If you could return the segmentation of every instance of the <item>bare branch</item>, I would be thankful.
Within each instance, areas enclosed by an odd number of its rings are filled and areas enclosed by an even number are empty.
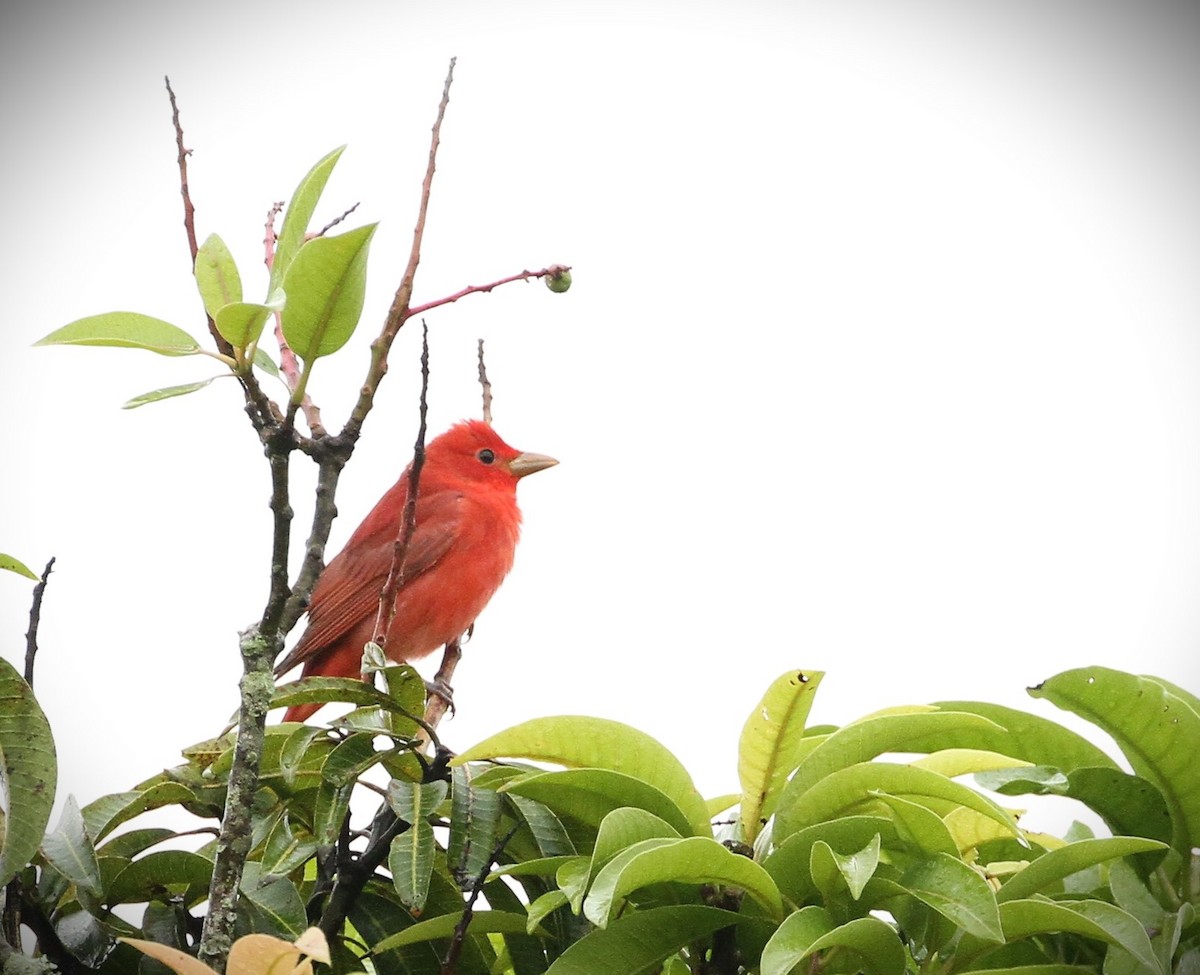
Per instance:
[[[422,343],[421,366],[422,382],[419,403],[419,431],[414,447],[414,455],[408,471],[407,495],[398,536],[394,544],[392,560],[388,576],[380,595],[379,606],[372,640],[386,652],[386,637],[394,617],[397,594],[404,581],[405,559],[415,531],[415,517],[420,475],[425,461],[425,441],[427,429],[427,402],[429,371],[428,326],[422,321]]]
[[[382,330],[371,346],[371,362],[357,402],[342,433],[355,441],[370,409],[379,383],[387,370],[387,357],[393,342],[400,329],[411,315],[410,306],[416,271],[420,261],[423,237],[440,139],[441,128],[447,107],[456,59],[452,57],[432,133],[429,155],[408,264],[389,310]]]
[[[457,924],[449,947],[440,969],[441,975],[456,975],[458,968],[458,962],[469,925],[472,919],[475,905],[493,865],[498,861],[506,846],[520,828],[519,824],[513,826],[497,843],[475,879],[464,907],[464,911]]]
[[[322,237],[333,228],[342,222],[359,207],[360,203],[356,202],[339,216],[335,218],[327,224],[312,237]]]
[[[556,264],[536,271],[524,270],[516,274],[505,277],[484,285],[471,285],[454,294],[420,305],[413,307],[408,311],[410,316],[424,313],[434,308],[455,302],[460,299],[471,294],[490,292],[497,287],[513,282],[555,276],[565,271],[570,271],[570,267]]]
[[[184,146],[184,137],[176,97],[168,76],[164,77],[172,112],[172,120],[176,138],[177,158],[180,175],[180,188],[184,209],[184,224],[187,237],[192,268],[194,268],[198,250],[198,244],[195,226],[195,210],[188,183],[187,158],[192,152]],[[208,328],[218,350],[223,354],[229,356],[233,354],[233,349],[230,343],[221,336],[212,318],[206,313]]]
[[[487,374],[484,353],[484,341],[481,337],[477,342],[478,356],[478,376],[482,389],[482,419],[490,425],[492,421],[492,388]]]
[[[42,601],[48,579],[56,558],[52,556],[46,565],[38,583],[34,586],[30,611],[29,626],[26,635],[26,648],[24,670],[24,680],[32,689],[34,681],[34,666],[36,655],[38,650],[37,637],[39,627]]]

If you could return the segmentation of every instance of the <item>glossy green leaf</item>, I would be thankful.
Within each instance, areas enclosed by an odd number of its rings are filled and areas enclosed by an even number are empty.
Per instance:
[[[181,894],[191,886],[206,891],[212,874],[212,862],[198,854],[182,850],[165,850],[151,853],[133,862],[118,873],[109,885],[104,898],[109,905],[131,902],[137,903]]]
[[[977,714],[1000,726],[999,730],[975,729],[959,729],[951,733],[940,733],[934,741],[918,739],[911,743],[914,750],[927,752],[950,747],[985,749],[1028,761],[1035,765],[1054,766],[1067,772],[1080,767],[1118,767],[1116,762],[1099,747],[1081,735],[1051,720],[1019,710],[990,703],[954,700],[937,702],[936,706],[944,710]]]
[[[947,918],[965,931],[983,940],[1000,942],[1004,940],[997,900],[991,887],[981,874],[954,856],[941,853],[905,871],[898,883],[900,887]]]
[[[493,789],[475,787],[473,780],[478,771],[476,766],[465,765],[452,768],[450,829],[447,850],[447,862],[453,874],[461,880],[478,877],[488,867],[491,853],[497,841],[497,831],[502,805],[499,794]]]
[[[69,795],[54,830],[47,834],[41,844],[42,854],[51,865],[78,887],[95,896],[102,894],[102,882],[96,852],[86,830],[80,809],[73,795]]]
[[[200,345],[192,336],[177,327],[159,319],[133,312],[112,312],[79,319],[49,334],[34,344],[36,346],[75,345],[136,348],[167,356],[182,356],[200,353]]]
[[[514,794],[506,794],[502,797],[509,805],[515,817],[527,826],[541,857],[551,857],[574,854],[576,850],[564,826],[555,813],[542,803],[530,798]]]
[[[301,824],[293,824],[286,811],[279,818],[267,836],[262,854],[261,869],[264,875],[284,876],[303,864],[317,852],[317,841],[311,832]]]
[[[309,677],[279,685],[271,699],[271,709],[307,703],[346,703],[361,707],[379,707],[395,711],[399,706],[391,696],[356,678],[321,677]]]
[[[891,813],[898,840],[926,858],[942,853],[957,857],[959,848],[950,830],[941,818],[925,806],[900,797],[877,792],[875,796]]]
[[[687,771],[672,753],[652,737],[619,722],[591,717],[564,716],[538,718],[510,728],[474,746],[458,756],[453,763],[504,757],[556,763],[570,768],[588,767],[606,769],[639,779],[661,791],[683,812],[695,835],[709,835],[711,831],[706,806]]]
[[[855,919],[839,927],[822,907],[810,906],[787,916],[763,949],[760,967],[761,975],[787,975],[816,953],[830,949],[843,949],[853,953],[857,963],[852,970],[874,975],[900,975],[905,971],[906,954],[902,943],[894,930],[883,921],[872,917]]]
[[[801,903],[816,891],[810,871],[812,848],[819,842],[825,843],[834,851],[847,854],[864,847],[877,835],[881,836],[884,847],[896,838],[896,831],[890,819],[877,816],[845,816],[808,827],[795,833],[773,850],[763,861],[763,866],[770,874],[783,894],[796,903]]]
[[[20,561],[13,557],[4,553],[0,553],[0,570],[4,570],[12,572],[32,580],[37,581],[40,577]]]
[[[693,830],[684,813],[665,795],[650,784],[622,773],[600,768],[580,768],[528,774],[505,784],[500,791],[504,794],[513,794],[533,799],[545,805],[560,815],[568,815],[582,822],[598,827],[602,819],[614,809],[629,806],[641,808],[666,821],[682,835],[692,834]]]
[[[121,857],[131,860],[148,849],[176,835],[174,830],[161,827],[149,827],[125,832],[107,842],[96,851],[98,856]]]
[[[310,221],[332,171],[346,147],[341,146],[328,153],[309,170],[298,185],[287,205],[282,225],[276,239],[275,251],[271,270],[270,287],[272,291],[279,287],[293,260],[303,244]]]
[[[1044,854],[1007,880],[996,896],[1002,902],[1027,897],[1043,891],[1050,885],[1072,874],[1099,863],[1139,853],[1165,849],[1165,844],[1138,837],[1114,837],[1080,840]]]
[[[267,352],[261,347],[256,348],[253,361],[255,366],[275,378],[279,378],[281,374],[278,366]]]
[[[804,672],[792,670],[776,679],[746,721],[741,734],[738,752],[738,772],[741,789],[739,825],[743,842],[752,843],[772,813],[787,777],[800,762],[805,726],[816,691],[824,675],[821,671]]]
[[[242,301],[243,294],[240,276],[234,259],[225,242],[217,234],[212,234],[199,246],[194,267],[194,276],[207,314],[215,320],[220,309],[230,304]]]
[[[304,244],[287,270],[284,280],[287,302],[281,314],[281,325],[285,338],[295,353],[307,362],[337,351],[348,341],[358,324],[365,297],[367,261],[370,243],[377,225],[371,224],[341,234],[311,239]]]
[[[213,319],[218,331],[235,349],[244,349],[259,339],[264,327],[275,310],[264,304],[252,303],[240,301],[223,306]]]
[[[600,824],[592,851],[591,872],[593,876],[613,857],[645,839],[680,839],[680,833],[666,821],[642,809],[634,807],[620,807],[606,814]]]
[[[447,783],[440,781],[420,783],[394,779],[388,785],[388,803],[399,818],[411,825],[393,839],[389,851],[388,864],[396,891],[405,906],[418,911],[424,909],[434,865],[435,844],[432,824],[430,818],[447,793]]]
[[[461,919],[461,913],[443,915],[418,922],[407,929],[385,939],[372,947],[373,952],[385,951],[423,942],[452,937]],[[476,910],[470,919],[469,930],[472,935],[483,934],[526,934],[527,919],[525,914],[486,910]],[[546,934],[535,930],[531,933]]]
[[[634,847],[639,851],[631,857],[614,857],[595,877],[584,903],[584,914],[599,927],[607,927],[623,900],[639,889],[659,883],[706,884],[725,885],[739,888],[756,901],[769,916],[779,919],[783,916],[782,900],[778,889],[768,873],[750,858],[733,853],[716,840],[706,837],[690,837],[676,840],[646,840]]]
[[[98,843],[115,828],[147,811],[168,805],[185,803],[195,798],[194,793],[181,783],[159,779],[146,784],[145,788],[103,796],[83,807],[82,812],[87,829],[94,843]]]
[[[122,404],[122,409],[134,409],[152,403],[189,394],[205,388],[216,379],[222,377],[211,377],[204,380],[161,388],[137,395]]]
[[[811,786],[836,771],[868,761],[888,752],[917,750],[910,746],[916,740],[931,741],[959,730],[1000,730],[993,722],[977,715],[944,711],[930,711],[914,713],[885,713],[861,719],[834,732],[805,758],[788,784],[780,801],[782,805],[799,797]]]
[[[936,772],[949,778],[954,778],[962,775],[984,773],[1001,770],[1012,770],[1032,768],[1031,763],[985,749],[947,748],[930,753],[909,763],[913,766]]]
[[[853,812],[853,808],[876,793],[883,792],[905,798],[938,800],[970,808],[997,822],[1014,836],[1019,830],[1010,815],[990,800],[975,791],[937,774],[923,769],[883,762],[866,762],[834,771],[777,811],[775,832],[776,842],[781,841],[804,826]],[[791,790],[791,782],[784,795]]]
[[[605,929],[595,930],[569,947],[546,969],[546,975],[650,975],[657,972],[663,961],[683,947],[707,937],[717,930],[739,922],[739,914],[701,905],[681,905],[656,908],[634,913],[617,920]]]
[[[1150,973],[1158,975],[1162,972],[1144,928],[1134,917],[1116,906],[1099,901],[1051,901],[1037,898],[1008,901],[1000,905],[1000,916],[1006,940],[1013,941],[1041,934],[1067,932],[1124,948]],[[968,953],[973,946],[969,942],[962,946]]]
[[[1173,820],[1173,846],[1183,854],[1200,844],[1200,776],[1195,773],[1194,744],[1200,740],[1200,716],[1188,702],[1157,680],[1100,667],[1088,667],[1064,672],[1029,690],[1030,695],[1046,699],[1093,722],[1115,740],[1136,773],[1152,782],[1161,790]]]
[[[7,660],[0,658],[0,792],[7,800],[6,816],[0,822],[5,827],[0,836],[0,888],[28,863],[39,847],[53,807],[57,777],[57,765],[54,743],[49,724],[31,688]]]
[[[250,916],[252,931],[273,934],[287,940],[293,940],[300,936],[308,927],[304,903],[295,884],[285,877],[263,875],[258,863],[248,862],[245,866],[240,887],[242,902],[238,907]]]
[[[569,904],[569,900],[565,892],[559,889],[552,889],[541,895],[530,904],[528,909],[526,929],[528,933],[532,934],[537,926],[548,916],[555,911]]]
[[[833,889],[832,878],[839,877],[856,902],[879,865],[880,836],[877,832],[868,844],[856,852],[844,855],[836,852],[824,840],[814,843],[810,856],[810,872],[818,887],[830,895]]]
[[[323,764],[321,770],[322,778],[336,786],[345,786],[352,785],[362,773],[379,762],[386,753],[375,750],[375,736],[367,732],[354,732],[336,745]]]

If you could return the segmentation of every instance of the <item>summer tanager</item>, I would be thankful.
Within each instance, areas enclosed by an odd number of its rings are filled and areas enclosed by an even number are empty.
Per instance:
[[[483,421],[470,420],[457,424],[428,444],[418,486],[414,531],[408,546],[385,649],[387,658],[404,663],[424,656],[467,632],[512,567],[521,518],[515,497],[518,479],[556,464],[555,458],[513,450]],[[308,607],[308,625],[295,647],[274,669],[278,676],[303,663],[302,675],[359,677],[364,645],[372,638],[379,601],[390,568],[408,494],[408,469],[386,492],[319,577]],[[306,704],[289,707],[284,720],[303,721],[322,705]]]

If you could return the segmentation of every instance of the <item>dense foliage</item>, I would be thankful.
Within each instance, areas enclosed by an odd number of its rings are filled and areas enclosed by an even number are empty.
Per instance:
[[[595,717],[538,717],[485,740],[446,764],[413,750],[424,685],[408,667],[387,669],[387,692],[327,678],[285,686],[273,703],[342,699],[357,707],[328,725],[270,726],[253,818],[254,842],[241,892],[239,932],[298,939],[312,923],[328,929],[335,972],[438,973],[457,929],[463,936],[453,971],[613,975],[643,972],[957,972],[983,970],[1027,975],[1189,973],[1200,963],[1195,847],[1200,843],[1200,781],[1191,751],[1200,739],[1200,701],[1165,681],[1097,668],[1068,671],[1030,691],[1094,722],[1119,744],[1132,774],[1086,739],[1047,719],[999,706],[965,701],[889,709],[836,728],[804,724],[822,674],[790,671],[771,686],[745,722],[739,749],[740,793],[705,800],[669,750],[634,728]],[[54,775],[48,728],[18,675],[5,665],[5,721],[0,730],[10,802],[2,879],[20,873],[26,912],[41,913],[81,971],[132,972],[136,949],[114,938],[141,938],[186,950],[192,945],[208,885],[214,841],[193,850],[178,849],[178,828],[149,824],[151,811],[175,806],[210,822],[222,814],[230,738],[189,747],[184,763],[125,791],[78,806],[69,798],[54,829],[42,836]],[[1092,808],[1114,834],[1099,838],[1077,823],[1062,837],[1025,831],[1006,797],[1032,794],[1070,797]],[[353,865],[377,860],[339,918],[329,911]],[[358,830],[347,825],[381,788],[387,799]],[[464,922],[464,894],[480,894]]]

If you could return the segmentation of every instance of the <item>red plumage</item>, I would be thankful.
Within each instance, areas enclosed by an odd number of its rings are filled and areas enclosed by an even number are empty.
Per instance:
[[[428,443],[418,486],[415,527],[405,558],[403,582],[397,594],[394,618],[386,636],[387,658],[404,663],[427,655],[467,631],[512,567],[522,517],[516,502],[516,483],[522,477],[558,463],[553,458],[513,450],[486,422],[463,421]],[[303,663],[302,676],[317,675],[359,677],[363,647],[373,635],[380,594],[388,574],[408,492],[407,468],[360,524],[339,554],[327,565],[314,588],[308,611],[308,624],[297,645],[274,669],[278,676]],[[321,706],[315,703],[289,707],[284,720],[304,720]]]

